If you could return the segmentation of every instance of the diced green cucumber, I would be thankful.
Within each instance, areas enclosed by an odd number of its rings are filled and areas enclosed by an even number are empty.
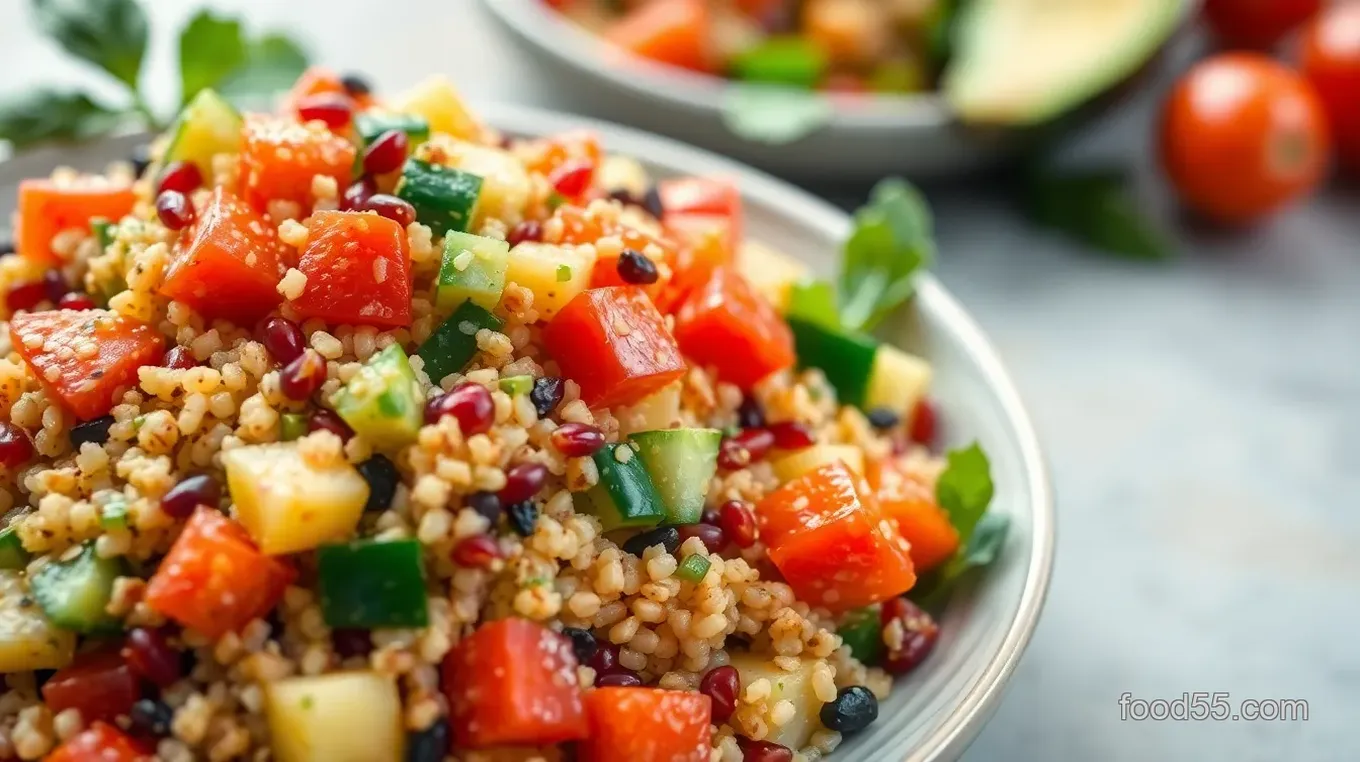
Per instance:
[[[404,113],[381,113],[369,111],[361,114],[355,118],[356,130],[364,145],[369,145],[388,130],[399,130],[406,133],[409,139],[409,144],[412,148],[428,139],[430,132],[429,122],[420,115]]]
[[[296,413],[285,413],[281,416],[280,435],[281,441],[292,441],[300,438],[308,432],[308,415]]]
[[[112,244],[114,239],[115,223],[105,218],[100,217],[91,219],[91,230],[97,241],[102,251]]]
[[[520,375],[503,378],[499,380],[499,385],[500,389],[511,396],[515,396],[527,394],[531,392],[535,381],[534,377],[529,375]]]
[[[483,185],[482,177],[458,169],[437,165],[411,158],[405,164],[395,190],[396,195],[412,204],[419,222],[430,227],[436,236],[441,236],[450,231],[466,231],[473,218]]]
[[[840,403],[858,406],[864,406],[879,342],[867,336],[838,329],[796,317],[791,317],[786,320],[794,336],[796,353],[801,366],[821,368],[829,383],[836,389]]]
[[[24,549],[17,532],[16,526],[10,525],[0,531],[0,570],[21,570],[25,568],[31,559],[31,555]]]
[[[793,36],[777,36],[767,38],[758,44],[737,54],[730,62],[734,78],[746,81],[806,88],[812,88],[820,81],[828,66],[827,56],[819,46],[805,37]]]
[[[357,432],[381,450],[397,449],[415,440],[423,421],[423,396],[407,357],[399,344],[394,343],[371,357],[359,371],[338,391],[333,400],[336,413]]]
[[[637,447],[638,458],[643,462],[664,508],[667,524],[682,525],[699,523],[706,497],[717,468],[717,458],[722,435],[718,429],[696,428],[680,428],[637,432],[628,437]]]
[[[854,610],[846,614],[837,630],[837,634],[841,636],[844,644],[850,648],[853,656],[862,663],[871,666],[875,665],[879,662],[883,646],[879,606],[870,606]]]
[[[165,163],[176,161],[192,162],[199,168],[205,178],[212,178],[212,157],[218,153],[238,153],[243,120],[236,109],[213,90],[204,88],[182,110],[170,131],[172,138],[164,156]]]
[[[122,494],[116,494],[101,505],[100,512],[100,523],[103,528],[113,530],[126,529],[128,525],[128,502]]]
[[[76,556],[68,560],[48,563],[33,576],[30,583],[32,593],[49,620],[60,627],[86,634],[117,632],[120,628],[120,622],[106,612],[116,578],[123,572],[123,566],[119,558],[100,558],[95,550],[93,542],[85,545]]]
[[[469,301],[460,305],[448,319],[436,329],[421,346],[417,353],[424,361],[424,369],[432,383],[438,384],[440,380],[453,373],[460,371],[471,361],[477,350],[476,333],[483,328],[498,331],[502,328],[502,321],[483,308]]]
[[[592,456],[599,474],[599,483],[586,493],[586,509],[599,519],[605,531],[623,528],[655,526],[666,518],[665,510],[648,473],[634,446],[628,443],[608,444]]]
[[[442,262],[437,284],[436,297],[437,307],[442,311],[448,311],[467,300],[487,310],[494,310],[499,302],[506,283],[509,246],[506,241],[456,231],[446,234]]]
[[[355,628],[364,629],[425,627],[428,623],[426,580],[420,543],[412,538],[388,541],[362,540],[344,544],[324,545],[318,548],[317,557],[321,609],[326,624],[333,628]]]
[[[707,556],[696,554],[692,554],[685,557],[678,567],[676,573],[679,578],[696,584],[704,578],[711,566],[711,562]]]

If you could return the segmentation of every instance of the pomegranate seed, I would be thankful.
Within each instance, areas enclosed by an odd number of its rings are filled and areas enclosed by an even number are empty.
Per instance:
[[[522,463],[511,468],[506,475],[506,484],[499,494],[500,501],[504,504],[518,503],[532,498],[543,488],[549,473],[547,467],[540,463]]]
[[[362,160],[364,171],[372,175],[381,175],[398,170],[405,162],[409,145],[409,139],[405,131],[393,129],[382,133],[365,150]]]
[[[34,452],[33,444],[24,430],[11,422],[5,421],[0,421],[0,466],[13,470],[28,463],[33,456]]]
[[[300,119],[305,122],[315,120],[319,120],[325,123],[332,130],[342,129],[350,123],[353,115],[353,103],[347,96],[335,93],[322,93],[305,98],[297,104],[297,112]]]
[[[330,409],[319,408],[310,414],[307,424],[309,433],[324,430],[333,433],[343,441],[348,441],[353,435],[353,430],[339,415]]]
[[[883,602],[880,615],[882,624],[886,628],[894,622],[899,622],[903,633],[900,646],[896,648],[888,648],[884,656],[882,666],[888,672],[895,675],[906,674],[918,666],[932,650],[939,637],[939,627],[930,615],[906,598],[899,597]]]
[[[161,498],[161,511],[175,518],[186,518],[191,515],[197,506],[202,505],[212,508],[217,508],[221,493],[221,487],[215,478],[206,474],[194,474],[180,481]]]
[[[929,447],[935,443],[938,423],[936,409],[930,401],[923,399],[918,401],[913,410],[908,434],[913,442]]]
[[[164,191],[157,196],[156,203],[157,216],[163,225],[172,230],[182,230],[194,222],[196,214],[193,206],[185,195],[177,191]]]
[[[165,353],[161,363],[162,367],[173,369],[186,370],[197,366],[197,362],[191,350],[186,347],[180,346],[175,346]]]
[[[168,190],[175,191],[186,195],[200,187],[203,182],[202,174],[197,165],[191,162],[177,161],[169,163],[162,173],[157,190],[158,194]]]
[[[347,187],[342,195],[341,209],[347,211],[361,211],[367,208],[367,204],[373,195],[377,193],[377,186],[371,177],[363,176]]]
[[[470,382],[465,382],[444,395],[431,399],[427,404],[425,414],[426,422],[430,424],[438,423],[443,416],[450,415],[456,418],[465,437],[488,431],[494,421],[495,408],[491,395],[485,388],[478,384]]]
[[[737,669],[729,665],[723,665],[708,671],[701,680],[699,687],[701,693],[710,697],[711,701],[713,723],[719,725],[725,723],[733,714],[740,690],[740,677]]]
[[[306,400],[320,388],[327,376],[327,366],[325,360],[314,350],[308,349],[284,367],[279,376],[280,391],[289,399],[297,401]]]
[[[742,501],[732,500],[723,504],[719,511],[721,527],[728,539],[739,548],[749,548],[755,543],[757,531],[755,518],[750,507]]]
[[[816,440],[815,433],[806,425],[799,422],[784,422],[770,425],[768,429],[772,436],[775,449],[794,450],[807,448],[815,444]]]
[[[702,513],[700,518],[700,522],[705,525],[718,526],[720,525],[720,515],[718,509],[705,508]]]
[[[573,199],[578,198],[588,190],[594,177],[595,168],[592,164],[584,162],[571,162],[560,167],[552,173],[548,181],[559,194]]]
[[[494,562],[502,557],[500,549],[494,538],[488,535],[475,535],[459,541],[454,547],[452,553],[452,560],[460,566],[468,568],[490,568]]]
[[[407,227],[416,220],[416,211],[410,203],[396,196],[385,194],[375,194],[369,198],[365,208],[387,218],[395,221],[403,227]]]
[[[726,537],[721,527],[705,523],[691,525],[679,526],[679,535],[682,543],[693,537],[698,537],[710,553],[716,553],[722,549],[726,543]]]
[[[299,326],[293,321],[282,317],[276,316],[267,319],[260,330],[260,341],[276,362],[285,365],[292,362],[302,355],[306,346],[305,338]]]
[[[342,628],[332,631],[332,644],[337,655],[344,659],[367,656],[372,650],[373,646],[370,632],[362,629]]]
[[[659,273],[655,265],[650,258],[631,248],[625,248],[616,262],[616,270],[620,278],[626,283],[638,285],[644,285],[656,283],[659,277]]]
[[[81,311],[95,309],[96,305],[93,299],[86,294],[78,292],[71,292],[61,297],[57,305],[61,309],[74,310]]]
[[[142,678],[162,688],[167,687],[178,681],[183,674],[181,654],[170,645],[167,631],[163,629],[135,628],[128,633],[121,654],[133,671]]]
[[[524,242],[540,242],[543,237],[543,228],[540,222],[532,220],[518,222],[507,235],[507,243],[512,247]]]
[[[599,675],[607,674],[618,669],[619,646],[607,641],[600,640],[596,651],[587,664]]]
[[[582,457],[592,455],[604,446],[605,440],[603,433],[595,426],[579,423],[570,422],[562,425],[552,432],[550,439],[553,446],[562,454],[567,457]]]
[[[792,762],[793,752],[788,748],[781,745],[766,741],[756,741],[743,737],[739,737],[738,741],[743,754],[742,758],[743,762]]]
[[[635,673],[631,671],[613,671],[597,677],[595,683],[595,687],[640,687],[644,684],[640,677]]]
[[[727,470],[739,470],[765,457],[774,444],[774,435],[767,429],[763,428],[745,429],[736,435],[724,439],[721,444],[718,460],[720,467]]]
[[[6,295],[6,306],[9,312],[13,313],[22,310],[30,311],[47,299],[46,287],[42,281],[36,281],[25,283],[21,283],[10,288]]]
[[[48,300],[56,303],[71,290],[60,270],[50,269],[44,273],[43,280],[44,289]]]

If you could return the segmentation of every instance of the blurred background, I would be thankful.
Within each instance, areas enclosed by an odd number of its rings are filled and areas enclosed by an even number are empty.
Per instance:
[[[1302,45],[1292,28],[1317,12],[1340,14],[1348,3],[1241,0],[1217,3],[1215,37],[1196,8],[1169,0],[1074,0],[1052,25],[1012,15],[1028,3],[978,0],[992,15],[940,26],[945,0],[882,3],[926,20],[879,45],[880,58],[852,61],[810,59],[799,45],[750,61],[750,35],[720,63],[688,61],[683,37],[640,46],[689,70],[622,59],[593,41],[629,3],[591,2],[585,30],[553,14],[540,0],[395,0],[361,5],[320,0],[217,0],[212,7],[242,20],[252,35],[281,30],[299,41],[315,63],[364,74],[379,91],[396,91],[433,72],[446,73],[473,102],[509,101],[669,128],[683,137],[794,176],[801,185],[849,209],[862,202],[878,168],[919,181],[933,204],[940,255],[934,269],[992,335],[1030,405],[1051,459],[1061,508],[1057,569],[1045,614],[999,712],[966,757],[969,761],[1350,760],[1360,746],[1359,554],[1360,445],[1352,437],[1360,425],[1360,193],[1329,158],[1335,146],[1360,146],[1360,64],[1330,49],[1360,49],[1360,13],[1311,31],[1310,78],[1294,74]],[[15,98],[40,85],[77,86],[111,103],[122,89],[75,62],[35,29],[28,2],[0,2],[0,46],[8,63],[0,97]],[[1228,692],[1231,699],[1304,699],[1311,708],[1307,722],[1122,722],[1118,698],[1171,699],[1194,692]],[[143,0],[153,26],[143,83],[146,109],[168,115],[178,103],[177,32],[202,4],[180,0]],[[906,102],[846,93],[930,90],[957,63],[956,91]],[[852,49],[867,29],[836,15],[819,33],[847,34]],[[1226,47],[1268,48],[1279,66],[1263,55],[1209,58]],[[694,68],[733,72],[744,84],[730,87]],[[960,126],[952,114],[971,108],[985,126]],[[811,82],[838,91],[829,101],[804,92]],[[1097,67],[1081,61],[1092,49],[1108,53]]]

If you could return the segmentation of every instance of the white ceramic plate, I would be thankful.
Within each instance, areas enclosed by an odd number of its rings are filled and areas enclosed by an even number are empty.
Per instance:
[[[975,587],[960,591],[945,614],[941,638],[934,653],[910,677],[899,681],[871,728],[843,745],[832,759],[848,762],[931,762],[957,759],[991,715],[1035,627],[1048,586],[1055,542],[1054,504],[1036,435],[1013,385],[991,345],[959,304],[929,275],[920,276],[912,309],[905,310],[885,337],[931,359],[937,372],[934,390],[950,446],[978,439],[990,456],[997,490],[992,509],[1012,517],[1012,529],[1002,555]],[[491,123],[514,134],[539,135],[585,126],[598,130],[608,150],[635,156],[656,176],[689,174],[735,177],[743,192],[749,235],[808,263],[826,275],[833,270],[850,223],[848,216],[825,203],[773,178],[707,152],[619,126],[518,107],[495,106],[481,110]],[[130,136],[74,148],[38,150],[0,165],[0,209],[14,209],[17,182],[26,177],[43,176],[60,163],[92,171],[126,155],[142,137]]]

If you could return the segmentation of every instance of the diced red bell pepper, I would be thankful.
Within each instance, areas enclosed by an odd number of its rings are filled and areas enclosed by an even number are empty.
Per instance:
[[[688,368],[661,315],[645,293],[635,287],[611,287],[585,290],[565,306],[544,331],[544,341],[551,356],[556,359],[564,375],[580,385],[583,400],[592,407],[609,407],[634,403],[681,377]]]
[[[73,708],[79,710],[84,721],[104,720],[111,721],[121,715],[128,715],[133,705],[140,697],[139,683],[135,674],[117,648],[83,653],[75,658],[73,663],[57,671],[42,687],[43,702],[55,713]]]
[[[61,745],[46,758],[46,762],[149,762],[153,759],[149,751],[136,741],[115,727],[104,722],[95,722],[92,726],[76,735]]]
[[[159,289],[162,295],[188,305],[210,318],[222,317],[240,323],[251,324],[272,310],[281,300],[277,287],[288,266],[291,251],[278,239],[275,225],[225,188],[217,187],[199,215],[196,222],[180,234],[174,249],[174,258]]]
[[[300,317],[318,317],[330,323],[397,327],[410,325],[412,292],[408,238],[400,223],[371,213],[320,211],[312,215],[308,240],[297,267],[308,278],[302,296],[290,302]]]
[[[296,576],[296,570],[284,561],[261,553],[242,526],[213,508],[199,506],[147,585],[144,600],[155,610],[175,621],[213,638],[239,630],[254,619],[265,616],[281,599],[286,588]]]
[[[726,267],[715,270],[706,283],[690,294],[676,313],[675,337],[685,355],[699,364],[715,368],[719,379],[747,389],[776,372],[793,366],[795,357],[792,333],[773,306],[736,272]]]
[[[691,292],[708,281],[717,268],[731,264],[735,258],[735,243],[731,238],[729,220],[724,217],[702,214],[670,215],[667,233],[679,243],[673,276],[658,301],[658,307],[665,313],[673,313]]]
[[[609,41],[637,55],[663,63],[699,71],[708,71],[708,40],[711,23],[706,0],[653,0],[640,5],[610,27],[604,35]]]
[[[32,369],[34,377],[80,419],[89,420],[107,414],[122,391],[136,385],[138,367],[158,364],[163,355],[161,335],[150,326],[126,318],[106,310],[53,310],[15,315],[9,324],[11,345]]]
[[[89,230],[91,219],[100,217],[115,221],[120,219],[131,212],[135,201],[134,193],[129,186],[112,186],[100,181],[78,182],[74,185],[60,186],[48,179],[28,179],[20,182],[18,190],[15,237],[16,253],[34,261],[44,263],[57,263],[61,259],[50,247],[55,234],[68,229]]]
[[[346,89],[340,76],[329,68],[318,66],[311,66],[303,73],[286,95],[282,104],[281,113],[291,116],[296,116],[298,103],[312,96],[327,94],[346,95],[353,103],[356,111],[362,111],[375,105],[375,100],[371,95],[351,96]]]
[[[923,474],[905,468],[897,460],[889,459],[869,464],[868,477],[883,512],[897,521],[899,533],[910,544],[909,553],[917,572],[928,571],[952,557],[959,547],[959,535],[948,514],[938,503],[931,480]]]
[[[838,462],[814,468],[766,496],[756,508],[760,537],[768,549],[768,556],[800,599],[837,611],[873,604],[904,593],[914,585],[916,579],[906,542],[895,533],[868,489],[845,464]]]
[[[443,665],[443,684],[450,706],[450,719],[456,746],[464,748],[529,745],[539,746],[586,738],[588,728],[577,678],[577,662],[568,639],[536,623],[515,617],[485,623],[447,655]]]
[[[585,705],[590,727],[590,738],[581,745],[581,762],[613,762],[617,760],[632,762],[707,762],[712,752],[711,698],[703,693],[638,687],[606,687],[593,690],[586,696]]]
[[[312,207],[313,178],[319,175],[333,177],[340,189],[348,186],[355,164],[356,148],[348,139],[314,123],[302,124],[294,119],[251,115],[245,121],[239,176],[242,197],[258,210],[265,211],[271,200],[285,200],[295,202],[305,211]]]

